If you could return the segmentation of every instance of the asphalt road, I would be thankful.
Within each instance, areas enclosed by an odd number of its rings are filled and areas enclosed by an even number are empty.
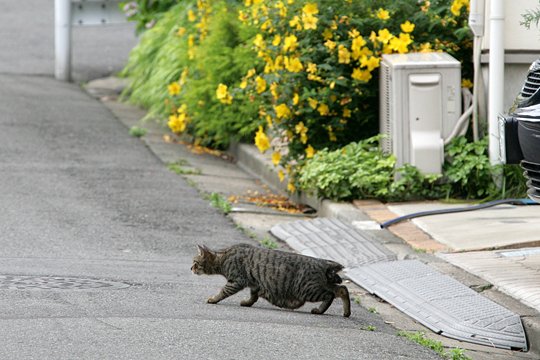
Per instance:
[[[97,101],[91,98],[76,85],[53,80],[53,0],[0,1],[0,229],[0,359],[385,359],[436,359],[435,354],[396,335],[395,330],[359,306],[354,306],[351,318],[343,318],[339,300],[323,316],[310,315],[309,305],[295,312],[278,309],[261,300],[251,308],[240,308],[239,301],[245,294],[236,295],[217,305],[206,305],[205,298],[216,293],[224,280],[218,277],[196,277],[190,273],[191,260],[199,243],[218,248],[250,240],[181,178],[171,172],[138,140],[129,136],[124,126]],[[82,42],[74,48],[74,66],[77,80],[82,81],[120,69],[134,40],[131,26],[116,28],[79,29],[77,37]],[[29,288],[27,275],[39,278],[40,288]],[[366,331],[368,325],[374,326],[376,331]]]

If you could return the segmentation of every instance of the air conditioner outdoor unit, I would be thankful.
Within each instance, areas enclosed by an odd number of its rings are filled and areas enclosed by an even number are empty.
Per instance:
[[[380,132],[385,135],[382,140],[382,148],[385,153],[395,154],[397,161],[395,166],[399,167],[406,163],[412,164],[425,174],[441,174],[444,157],[444,139],[448,137],[454,128],[461,114],[461,64],[447,53],[416,53],[383,55],[380,71]]]

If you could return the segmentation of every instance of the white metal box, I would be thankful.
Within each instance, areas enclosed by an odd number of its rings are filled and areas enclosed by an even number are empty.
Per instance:
[[[425,174],[441,174],[444,157],[444,139],[450,134],[461,114],[461,63],[446,53],[433,53],[384,54],[380,70],[380,132],[386,136],[381,140],[384,153],[393,153],[397,159],[396,165],[399,167],[406,163],[412,164]]]

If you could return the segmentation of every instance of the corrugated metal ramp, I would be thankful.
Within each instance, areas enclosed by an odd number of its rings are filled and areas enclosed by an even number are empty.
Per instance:
[[[284,241],[297,251],[305,255],[329,259],[342,263],[346,267],[345,272],[350,279],[370,292],[377,295],[435,332],[451,338],[474,343],[508,349],[527,350],[527,343],[520,317],[512,312],[477,293],[449,276],[440,273],[428,266],[416,260],[397,261],[396,256],[371,236],[341,221],[334,219],[319,218],[312,220],[303,220],[274,226],[271,230],[272,234]]]

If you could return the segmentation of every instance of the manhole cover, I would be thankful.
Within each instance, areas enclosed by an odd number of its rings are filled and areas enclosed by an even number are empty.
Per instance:
[[[30,290],[34,289],[39,290],[75,290],[98,289],[119,289],[128,287],[131,285],[125,283],[84,278],[79,278],[52,276],[31,276],[9,275],[0,275],[0,290]]]

